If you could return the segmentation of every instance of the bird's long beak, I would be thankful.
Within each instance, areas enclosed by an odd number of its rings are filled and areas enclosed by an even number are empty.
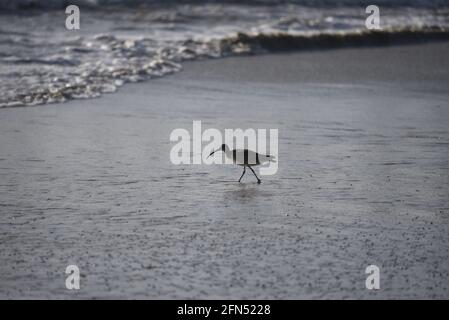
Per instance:
[[[219,149],[216,150],[211,152],[209,156],[206,158],[208,158],[214,154],[215,152],[219,150]]]

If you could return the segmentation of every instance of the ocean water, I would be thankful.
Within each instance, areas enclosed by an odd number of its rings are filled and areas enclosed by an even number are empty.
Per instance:
[[[449,170],[449,100],[447,71],[438,88],[432,82],[442,70],[448,70],[447,43],[428,44],[386,48],[335,50],[208,60],[184,64],[184,71],[173,76],[123,87],[119,93],[88,101],[77,100],[34,108],[0,109],[0,299],[110,299],[329,299],[336,298],[447,299],[449,295]],[[279,169],[275,176],[262,176],[260,186],[249,171],[238,184],[242,169],[235,165],[173,165],[170,160],[170,132],[179,127],[192,132],[192,119],[202,119],[202,128],[279,128]],[[371,264],[381,266],[381,290],[365,290],[365,267]],[[79,290],[66,290],[64,269],[70,264],[78,265],[82,276]],[[373,84],[371,70],[375,70],[380,80]],[[333,75],[337,75],[337,81],[329,83]],[[428,72],[417,79],[420,70]],[[331,59],[339,62],[334,68]]]
[[[241,2],[231,1],[140,1],[96,0],[71,1],[81,7],[81,30],[71,31],[65,29],[65,1],[35,1],[31,0],[1,1],[0,3],[0,107],[8,107],[43,104],[79,98],[94,98],[104,93],[113,92],[125,83],[142,81],[161,76],[181,70],[183,61],[196,59],[217,58],[235,55],[247,55],[278,51],[310,49],[318,50],[336,46],[386,44],[396,41],[423,40],[430,38],[449,38],[449,1],[376,1],[381,9],[381,32],[368,31],[365,26],[367,1],[245,1]]]

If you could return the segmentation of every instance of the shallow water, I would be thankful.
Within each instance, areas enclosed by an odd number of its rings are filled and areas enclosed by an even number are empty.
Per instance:
[[[97,97],[103,93],[114,92],[125,83],[147,80],[180,71],[185,60],[225,57],[231,55],[243,55],[285,50],[324,49],[335,46],[366,45],[378,42],[387,43],[433,37],[449,37],[449,26],[448,3],[444,1],[415,2],[406,6],[407,1],[381,1],[381,19],[383,36],[373,34],[365,28],[365,2],[347,1],[340,6],[331,5],[327,2],[289,1],[276,4],[272,1],[236,4],[225,1],[215,1],[204,3],[171,2],[167,4],[155,1],[140,6],[126,5],[130,1],[114,1],[121,6],[110,6],[108,1],[81,1],[81,30],[71,31],[65,29],[64,3],[60,1],[41,2],[31,6],[27,0],[24,4],[20,2],[0,3],[0,107],[9,107],[63,102],[72,99]]]
[[[0,109],[0,247],[0,297],[7,298],[295,298],[448,298],[448,187],[449,112],[447,94],[440,90],[419,91],[399,83],[370,82],[361,84],[281,82],[257,79],[238,82],[197,73],[204,68],[193,65],[182,73],[148,83],[129,86],[119,93],[94,100],[30,108]],[[191,129],[193,120],[202,120],[203,128],[279,128],[279,172],[274,176],[264,177],[260,186],[249,173],[237,184],[242,169],[235,166],[172,165],[169,160],[171,130],[178,128]],[[370,292],[364,288],[366,267],[371,263],[381,266],[382,291]],[[73,293],[65,289],[65,266],[77,264],[81,271],[81,290]],[[243,72],[247,68],[260,68],[263,63],[250,66],[250,58],[221,67]],[[285,62],[304,57],[304,56],[264,58]],[[207,65],[213,70],[216,61]]]

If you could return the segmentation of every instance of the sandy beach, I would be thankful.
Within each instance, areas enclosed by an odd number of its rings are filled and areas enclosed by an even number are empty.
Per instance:
[[[416,45],[313,51],[207,60],[185,63],[182,72],[141,83],[126,85],[117,92],[94,99],[30,107],[0,109],[0,298],[37,299],[121,298],[126,299],[387,299],[449,299],[449,287],[449,42],[436,42]],[[174,165],[170,162],[170,133],[177,128],[192,129],[192,120],[201,120],[204,128],[279,128],[279,169],[276,175],[264,177],[260,186],[249,174],[238,184],[241,169],[236,166]],[[65,289],[65,267],[70,264],[78,265],[81,273],[80,291]],[[372,263],[380,267],[380,290],[367,290],[365,268]]]

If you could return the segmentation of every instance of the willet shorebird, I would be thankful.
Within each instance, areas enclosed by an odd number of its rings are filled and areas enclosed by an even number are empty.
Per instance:
[[[261,181],[256,174],[252,168],[252,166],[256,166],[269,161],[275,161],[274,156],[260,154],[256,152],[246,149],[237,149],[231,150],[226,144],[222,144],[220,148],[214,151],[212,151],[208,157],[212,156],[216,152],[223,151],[227,158],[232,160],[235,164],[243,166],[244,170],[238,182],[240,182],[246,171],[246,166],[252,171],[260,185]]]

